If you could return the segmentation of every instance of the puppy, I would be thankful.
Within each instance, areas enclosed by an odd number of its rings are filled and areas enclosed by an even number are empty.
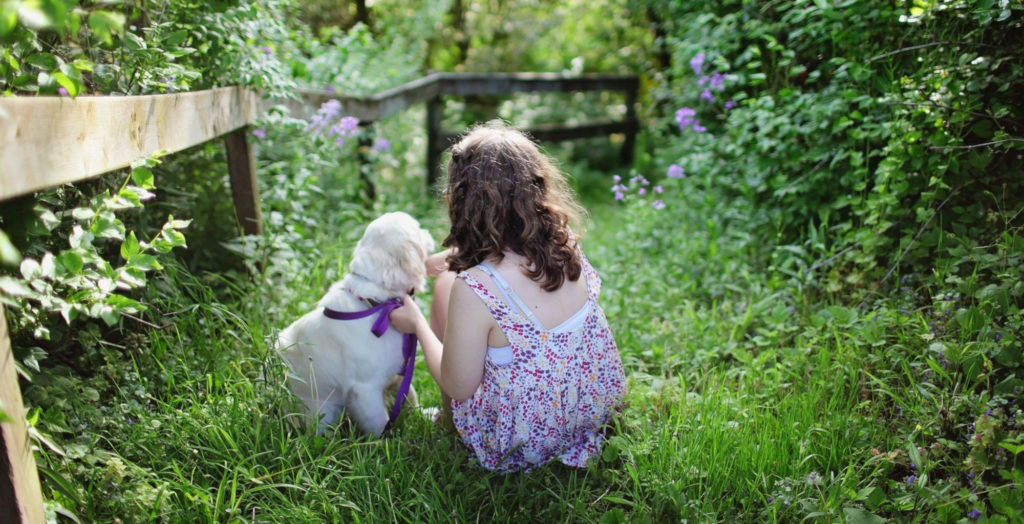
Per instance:
[[[378,314],[355,320],[336,320],[324,315],[325,308],[341,312],[359,312],[381,302],[423,289],[426,275],[425,259],[434,248],[434,242],[429,233],[406,213],[395,212],[382,215],[369,224],[355,249],[349,271],[342,280],[333,284],[314,310],[304,315],[280,333],[276,346],[290,368],[289,383],[293,392],[304,403],[309,422],[319,419],[318,434],[328,426],[337,422],[343,413],[355,422],[362,432],[380,436],[388,422],[390,405],[385,405],[383,392],[403,369],[402,335],[390,326],[380,338],[370,331]],[[415,393],[410,390],[410,405],[416,405]]]

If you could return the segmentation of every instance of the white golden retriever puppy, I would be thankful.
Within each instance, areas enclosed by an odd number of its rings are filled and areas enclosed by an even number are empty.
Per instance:
[[[277,347],[290,368],[289,379],[291,390],[304,402],[309,421],[314,422],[319,418],[318,432],[335,423],[343,413],[355,422],[361,431],[380,436],[389,421],[388,408],[382,393],[403,369],[403,336],[390,326],[379,338],[370,331],[379,314],[353,320],[340,320],[325,316],[325,311],[350,312],[364,311],[381,302],[423,289],[426,275],[425,259],[434,248],[434,241],[425,229],[421,229],[418,222],[406,213],[394,212],[382,215],[369,224],[355,249],[349,271],[342,280],[333,284],[314,310],[304,315],[280,333]],[[416,406],[415,394],[410,390],[409,403]]]

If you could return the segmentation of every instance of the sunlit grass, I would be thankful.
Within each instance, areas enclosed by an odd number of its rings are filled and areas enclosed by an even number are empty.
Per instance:
[[[885,511],[911,512],[925,501],[962,514],[970,500],[958,471],[956,442],[979,408],[921,377],[922,360],[911,357],[920,342],[922,316],[900,314],[898,304],[883,304],[870,312],[809,298],[798,283],[758,266],[764,255],[735,221],[679,197],[664,211],[616,203],[589,186],[590,229],[583,246],[603,277],[602,301],[611,322],[629,378],[627,406],[610,427],[606,448],[586,470],[552,464],[526,474],[496,475],[481,469],[455,435],[408,409],[385,440],[366,438],[345,423],[322,436],[298,423],[283,379],[285,370],[267,343],[278,331],[306,310],[343,271],[360,226],[356,223],[316,260],[301,260],[302,273],[280,281],[259,274],[249,283],[214,275],[196,276],[177,266],[169,266],[151,299],[168,321],[163,329],[145,332],[145,342],[131,352],[131,370],[114,363],[113,397],[96,401],[104,417],[82,456],[50,460],[57,477],[80,473],[80,490],[56,497],[88,520],[196,522],[497,522],[793,521],[805,518],[835,520]],[[440,208],[433,200],[405,196],[393,201],[383,198],[378,210],[413,209],[439,238],[445,227]],[[439,394],[420,361],[414,383],[425,406],[437,405]],[[952,367],[941,379],[969,389],[972,382]],[[906,477],[931,471],[931,486],[911,486]],[[608,174],[585,173],[586,184],[603,185]],[[918,448],[946,441],[944,452],[918,452]],[[935,414],[943,405],[956,412],[951,422]]]

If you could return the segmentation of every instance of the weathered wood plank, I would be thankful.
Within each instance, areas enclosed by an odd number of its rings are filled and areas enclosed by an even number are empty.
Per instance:
[[[207,141],[247,125],[257,117],[257,94],[243,87],[227,87],[218,89],[178,94],[122,97],[114,96],[81,96],[75,99],[59,97],[26,97],[0,98],[0,201],[54,186],[86,179],[117,169],[129,166],[132,161],[160,150],[175,152]]]
[[[301,89],[297,91],[301,100],[276,102],[289,108],[292,116],[308,120],[324,102],[334,99],[342,103],[342,113],[347,116],[354,116],[362,122],[372,122],[380,120],[418,103],[424,102],[441,95],[497,95],[524,92],[601,91],[605,90],[634,91],[639,87],[636,76],[601,74],[571,76],[555,73],[434,73],[391,89],[365,97],[352,97],[321,90]]]
[[[0,523],[43,523],[45,519],[40,483],[24,417],[24,408],[3,308],[0,304],[0,404],[5,412],[12,420],[8,422],[0,422],[0,502]]]
[[[237,219],[244,233],[248,235],[262,235],[262,222],[259,204],[259,194],[256,173],[256,166],[251,146],[247,139],[247,128],[243,127],[225,135],[226,154],[233,200]]]
[[[554,73],[490,73],[486,74],[464,73],[445,73],[442,78],[441,93],[455,95],[496,95],[523,92],[613,91],[628,91],[637,87],[638,81],[635,76],[596,74],[577,76],[571,76]]]

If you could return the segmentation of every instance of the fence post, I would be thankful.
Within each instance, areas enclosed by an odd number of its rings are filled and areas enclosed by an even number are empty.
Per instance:
[[[364,184],[369,208],[376,197],[376,189],[374,177],[372,172],[373,166],[368,153],[372,146],[370,138],[364,133],[358,137],[358,145],[357,149],[359,177]],[[370,128],[367,125],[366,129]]]
[[[247,139],[247,127],[242,127],[226,135],[225,140],[226,152],[230,181],[236,216],[245,234],[250,235],[262,235],[262,221],[258,203],[259,197],[255,168],[255,163],[251,147]]]
[[[624,165],[629,166],[633,163],[638,124],[636,112],[636,106],[638,97],[639,81],[635,78],[626,92],[626,111],[625,120],[629,126],[629,130],[625,134],[625,139],[622,146],[621,155],[621,160]]]
[[[430,99],[427,104],[427,156],[426,160],[427,164],[427,185],[428,191],[433,190],[439,178],[440,162],[440,158],[442,150],[442,131],[441,127],[442,123],[442,101],[440,95]]]
[[[16,524],[25,523],[41,523],[45,521],[40,482],[24,418],[24,408],[18,384],[18,378],[3,309],[0,304],[0,402],[4,413],[12,420],[0,422],[0,496],[0,522]]]

